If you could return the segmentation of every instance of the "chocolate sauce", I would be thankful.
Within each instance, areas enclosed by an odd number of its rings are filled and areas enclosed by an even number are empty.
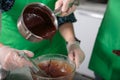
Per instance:
[[[120,56],[120,50],[113,50],[112,52],[117,55]]]
[[[54,24],[54,19],[50,11],[47,7],[39,5],[35,4],[37,5],[31,5],[26,8],[23,13],[23,19],[25,24],[28,29],[29,30],[34,34],[41,37],[45,39],[49,39],[55,34],[56,30],[56,26]]]
[[[72,66],[69,64],[67,62],[59,61],[59,60],[50,60],[50,61],[44,61],[44,62],[39,63],[38,65],[44,71],[47,73],[47,75],[49,75],[50,76],[50,78],[58,78],[58,79],[55,80],[59,80],[59,77],[64,77],[63,79],[60,78],[60,80],[72,80],[74,73],[73,73],[73,69]],[[37,78],[33,77],[33,80],[37,80]],[[67,76],[66,78],[65,76]],[[70,75],[68,76],[68,75]],[[41,75],[40,75],[41,76]]]

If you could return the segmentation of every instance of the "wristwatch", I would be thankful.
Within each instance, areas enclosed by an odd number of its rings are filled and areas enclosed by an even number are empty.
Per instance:
[[[80,45],[81,40],[79,40],[79,39],[75,37],[75,39]]]
[[[81,40],[79,40],[76,36],[75,38],[75,42],[79,44],[80,46]],[[67,44],[68,44],[67,40],[66,43]]]

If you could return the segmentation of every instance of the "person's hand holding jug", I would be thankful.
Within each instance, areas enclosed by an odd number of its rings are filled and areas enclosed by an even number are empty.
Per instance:
[[[61,10],[61,14],[58,16],[67,16],[76,10],[76,9],[79,5],[80,0],[58,0],[55,5],[55,10],[60,8]]]

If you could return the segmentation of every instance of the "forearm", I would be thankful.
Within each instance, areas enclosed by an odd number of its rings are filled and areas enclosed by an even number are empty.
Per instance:
[[[71,23],[66,23],[62,25],[61,25],[59,29],[60,32],[62,36],[63,36],[67,43],[66,47],[68,51],[68,56],[71,60],[75,62],[77,69],[81,63],[82,65],[82,61],[83,62],[85,58],[85,54],[84,53],[80,47],[79,44],[79,39],[78,41],[75,37],[73,24]]]
[[[66,41],[66,42],[70,43],[75,41],[75,37],[73,25],[73,24],[69,22],[67,23],[66,23],[60,26],[59,29],[60,32],[63,37]]]

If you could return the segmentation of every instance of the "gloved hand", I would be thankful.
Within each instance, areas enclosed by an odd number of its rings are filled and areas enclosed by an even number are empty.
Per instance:
[[[32,66],[32,64],[28,61],[24,59],[24,58],[19,56],[19,54],[25,52],[23,53],[27,54],[28,57],[33,57],[33,53],[29,51],[25,50],[19,50],[11,48],[7,46],[3,46],[1,47],[0,48],[0,63],[3,69],[7,71],[17,69],[15,68],[20,68],[26,66]]]
[[[76,10],[76,9],[79,4],[80,0],[57,0],[56,4],[55,5],[55,11],[57,9],[61,9],[61,14],[58,16],[67,16]]]
[[[75,41],[67,44],[68,56],[70,59],[71,60],[75,62],[76,66],[76,68],[79,68],[80,64],[84,61],[85,57],[85,54],[84,53],[81,49],[79,45],[79,42]]]

